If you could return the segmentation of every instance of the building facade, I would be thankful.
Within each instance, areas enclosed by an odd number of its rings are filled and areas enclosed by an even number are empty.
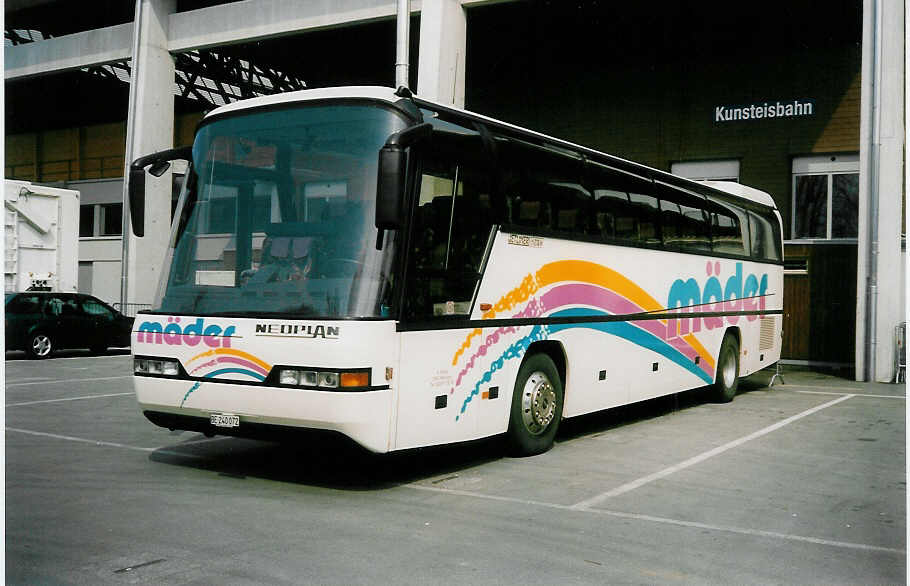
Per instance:
[[[903,83],[903,23],[888,14],[903,14],[902,0],[839,0],[822,11],[812,2],[769,2],[761,9],[717,3],[661,7],[528,0],[511,2],[464,0],[412,1],[411,84],[421,94],[691,178],[735,180],[771,193],[783,215],[786,259],[784,356],[792,362],[856,369],[857,378],[890,379],[893,375],[893,330],[904,317],[904,188],[894,189],[894,162],[903,160],[903,121],[891,122],[895,108],[882,93],[887,83]],[[153,264],[163,245],[173,184],[167,178],[151,188],[160,190],[158,208],[145,213],[159,229],[154,243],[128,236],[124,254],[117,224],[122,222],[122,177],[126,159],[189,142],[204,105],[179,95],[171,106],[172,78],[180,84],[185,55],[232,53],[242,63],[260,63],[305,80],[309,87],[393,82],[394,2],[359,0],[327,12],[315,3],[140,0],[129,21],[6,48],[7,96],[26,95],[43,84],[54,89],[76,70],[131,59],[133,85],[105,80],[114,121],[83,110],[50,126],[29,115],[6,136],[6,176],[34,181],[64,183],[83,192],[80,249],[80,287],[113,301],[144,303],[159,275]],[[119,281],[120,259],[126,259],[129,285],[123,290]],[[12,100],[13,108],[35,108],[30,100]]]

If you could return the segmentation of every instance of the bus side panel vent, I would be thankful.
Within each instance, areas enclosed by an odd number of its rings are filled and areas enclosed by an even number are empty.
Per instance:
[[[760,331],[759,350],[769,350],[773,348],[774,344],[774,337],[776,316],[763,316],[760,320]]]
[[[447,395],[443,394],[435,397],[435,409],[444,409],[447,405]]]

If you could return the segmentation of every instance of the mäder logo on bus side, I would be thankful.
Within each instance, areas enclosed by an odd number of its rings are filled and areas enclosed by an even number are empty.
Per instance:
[[[721,263],[717,261],[709,261],[706,266],[706,272],[709,277],[702,286],[693,278],[675,280],[670,288],[666,307],[670,312],[688,313],[703,312],[712,313],[761,311],[765,309],[765,297],[768,286],[768,276],[766,272],[759,277],[755,274],[748,274],[744,280],[742,263],[737,261],[733,274],[727,278],[725,285],[721,285]],[[757,318],[757,314],[743,316],[737,315],[718,316],[686,317],[669,320],[667,326],[667,339],[695,332],[701,331],[702,321],[707,330],[723,327],[724,323],[737,324],[741,316],[752,322]]]

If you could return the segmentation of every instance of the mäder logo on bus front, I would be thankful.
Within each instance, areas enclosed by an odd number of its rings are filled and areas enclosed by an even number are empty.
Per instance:
[[[728,313],[762,311],[766,308],[765,297],[768,286],[768,273],[760,275],[750,274],[743,279],[743,263],[737,261],[733,274],[727,278],[725,285],[721,285],[721,263],[717,261],[709,261],[706,266],[707,279],[702,287],[695,278],[678,279],[671,285],[666,306],[668,310],[683,313],[705,312],[710,313]],[[730,315],[722,316],[713,315],[702,317],[687,317],[668,320],[667,339],[693,332],[701,331],[702,321],[707,330],[724,327],[724,321],[735,325],[742,315]],[[745,316],[748,321],[754,321],[759,315],[753,314]]]
[[[179,317],[169,317],[166,326],[158,322],[147,321],[142,323],[138,329],[136,341],[140,343],[196,346],[201,342],[210,347],[215,348],[221,347],[226,348],[231,348],[231,338],[237,329],[233,324],[223,328],[216,324],[206,324],[204,318],[199,318],[182,328]]]

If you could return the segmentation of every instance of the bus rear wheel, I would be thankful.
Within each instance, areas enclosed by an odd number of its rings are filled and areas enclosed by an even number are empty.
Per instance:
[[[732,401],[736,394],[739,375],[739,345],[736,338],[733,334],[727,333],[723,340],[717,361],[716,378],[712,390],[712,394],[715,401],[723,403]]]
[[[525,360],[519,370],[513,393],[510,418],[507,438],[511,453],[516,456],[528,456],[543,453],[551,448],[562,416],[564,391],[558,371],[552,360],[546,354],[534,354]]]

